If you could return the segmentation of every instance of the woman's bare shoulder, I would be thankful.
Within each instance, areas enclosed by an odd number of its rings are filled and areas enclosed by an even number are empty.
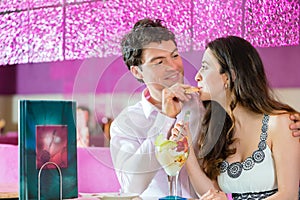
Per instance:
[[[269,134],[271,139],[275,140],[280,140],[284,141],[288,140],[292,140],[295,138],[292,136],[292,132],[289,128],[291,121],[289,117],[291,115],[287,113],[282,113],[284,114],[278,114],[272,115],[270,116],[269,127]]]
[[[270,116],[270,121],[274,122],[275,123],[274,125],[280,126],[285,125],[291,123],[290,118],[289,119],[290,114],[286,113],[280,113],[276,114]]]

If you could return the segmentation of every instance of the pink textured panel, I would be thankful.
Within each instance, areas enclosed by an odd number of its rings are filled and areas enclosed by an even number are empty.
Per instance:
[[[50,6],[61,6],[63,1],[65,0],[23,0],[21,1],[25,1],[29,2],[29,5],[31,9],[34,8],[38,8]]]
[[[64,0],[1,0],[0,3],[0,12],[5,11],[3,12],[20,11],[28,11],[29,9],[36,8],[51,6],[61,6],[63,1]]]
[[[241,36],[242,32],[242,18],[243,20],[242,0],[233,0],[229,1],[225,0],[220,1],[210,0],[200,0],[194,1],[193,12],[193,38],[194,42],[193,49],[198,50],[204,49],[206,41],[209,41],[221,36],[234,35]]]
[[[84,2],[89,2],[94,1],[96,0],[66,0],[66,3],[69,4],[79,3]],[[102,1],[104,0],[100,0]]]
[[[120,41],[123,35],[128,31],[128,27],[132,27],[135,22],[144,16],[137,10],[142,9],[143,4],[137,1],[133,3],[127,3],[120,1],[105,1],[105,3],[101,1],[97,2],[85,3],[78,5],[76,4],[67,6],[66,15],[66,53],[65,55],[66,59],[73,59],[93,57],[105,57],[111,55],[120,55]],[[130,8],[136,11],[131,11]]]
[[[27,0],[1,0],[0,3],[0,12],[8,12],[20,10],[26,10],[29,6],[29,2],[28,4]]]
[[[28,53],[29,49],[28,44],[28,37],[27,39],[29,29],[28,26],[28,12],[14,12],[0,16],[0,65],[12,64],[23,63],[28,63]]]
[[[29,15],[30,19],[30,29],[28,30],[29,58],[29,62],[45,62],[52,61],[63,60],[63,25],[62,27],[63,16],[62,7],[48,7],[50,8],[38,9],[30,10]]]
[[[192,32],[193,28],[192,19],[192,4],[190,0],[148,0],[146,4],[147,4],[146,12],[145,13],[145,17],[162,19],[165,23],[164,24],[174,32],[176,36],[179,51],[183,52],[190,51],[192,46]]]
[[[206,42],[221,36],[232,35],[241,36],[248,40],[256,47],[266,47],[299,45],[299,0],[222,0],[218,1],[210,0],[137,0],[133,1],[121,0],[116,1],[104,0],[0,0],[0,65],[34,62],[46,62],[51,61],[81,59],[95,57],[104,57],[120,55],[120,41],[123,35],[129,31],[137,20],[147,17],[162,19],[167,26],[176,33],[179,51],[188,52],[192,50],[203,50]]]
[[[245,39],[249,40],[253,45],[263,47],[269,47],[291,45],[299,45],[299,0],[259,0],[261,1],[254,0],[246,1],[245,10],[245,23],[246,27],[245,32]]]

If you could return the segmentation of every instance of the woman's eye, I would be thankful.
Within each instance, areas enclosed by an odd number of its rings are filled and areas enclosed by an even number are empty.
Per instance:
[[[173,58],[175,58],[179,56],[179,54],[175,54],[174,53]]]
[[[201,66],[200,71],[207,70],[209,68],[206,66]]]

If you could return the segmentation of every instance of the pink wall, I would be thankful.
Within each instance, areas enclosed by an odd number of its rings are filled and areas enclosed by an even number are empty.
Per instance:
[[[20,64],[14,67],[0,67],[0,94],[28,94],[59,93],[63,94],[92,93],[99,93],[126,92],[131,93],[141,90],[143,86],[132,77],[120,56],[105,58],[94,58],[83,60],[63,61],[57,62],[26,64]],[[299,74],[300,76],[300,46],[294,46],[267,48],[258,48],[265,65],[266,71],[272,86],[278,88],[291,88],[300,87]],[[181,54],[184,60],[185,67],[186,83],[195,84],[194,80],[194,76],[200,65],[203,51],[195,51]]]

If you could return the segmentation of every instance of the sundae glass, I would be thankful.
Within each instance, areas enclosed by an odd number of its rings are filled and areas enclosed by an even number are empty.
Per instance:
[[[178,135],[175,139],[166,139],[163,134],[158,135],[155,142],[156,154],[157,159],[161,165],[164,169],[168,176],[169,183],[169,196],[163,197],[158,200],[183,200],[187,198],[178,197],[177,185],[179,172],[187,159],[189,154],[189,150],[188,137],[182,134],[180,129]],[[188,110],[185,115],[184,122],[188,121],[190,113]]]

